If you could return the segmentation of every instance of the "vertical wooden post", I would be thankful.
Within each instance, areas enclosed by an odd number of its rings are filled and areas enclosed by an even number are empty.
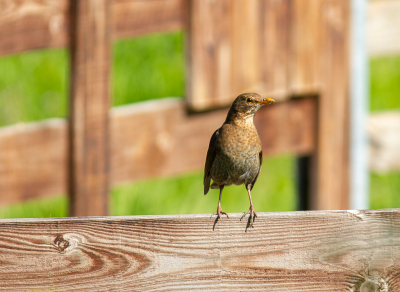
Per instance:
[[[349,150],[348,146],[349,124],[348,110],[349,106],[349,20],[350,1],[345,0],[321,0],[320,14],[321,18],[320,66],[319,71],[321,89],[318,104],[317,152],[314,158],[312,174],[315,178],[311,203],[311,209],[349,209]]]
[[[109,120],[108,115],[110,103],[109,98],[110,36],[110,0],[71,0],[71,75],[70,102],[69,137],[69,182],[70,216],[99,216],[107,214],[108,196],[109,150]]]
[[[291,22],[290,43],[290,90],[295,95],[318,94],[317,136],[316,151],[311,157],[305,157],[298,160],[299,181],[298,186],[301,201],[299,205],[300,209],[349,209],[348,131],[349,124],[348,119],[348,83],[349,69],[348,65],[349,45],[348,39],[349,33],[349,0],[318,0],[314,1],[292,0],[290,4]]]

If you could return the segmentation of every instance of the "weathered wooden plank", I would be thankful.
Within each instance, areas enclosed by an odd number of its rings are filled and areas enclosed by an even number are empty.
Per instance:
[[[349,203],[349,161],[348,157],[349,113],[349,49],[349,17],[350,3],[346,0],[322,0],[320,13],[321,17],[321,37],[319,59],[320,92],[318,102],[317,150],[314,156],[315,160],[312,178],[312,185],[314,189],[310,208],[315,209],[348,209]]]
[[[68,46],[69,44],[70,24],[70,1],[64,0],[9,0],[5,1],[0,1],[0,55],[22,52],[27,50]],[[179,29],[184,28],[185,11],[184,6],[186,1],[182,0],[114,0],[110,2],[111,18],[109,30],[111,30],[113,38],[132,37],[143,33],[156,32]]]
[[[66,192],[67,155],[67,129],[65,120],[61,119],[52,119],[39,123],[21,124],[5,127],[0,129],[0,205],[10,204],[26,200],[39,198],[44,196],[62,194]]]
[[[114,0],[111,6],[112,10],[112,24],[113,38],[131,37],[135,35],[152,32],[160,32],[169,30],[182,29],[184,26],[185,15],[184,0]]]
[[[289,5],[290,7],[290,39],[289,70],[290,76],[289,81],[290,91],[296,95],[317,93],[319,89],[320,74],[319,69],[320,44],[321,14],[321,8],[323,0],[310,1],[298,0],[292,0]]]
[[[367,7],[367,48],[370,55],[383,55],[387,54],[400,53],[400,1],[398,0],[369,0]]]
[[[117,109],[112,119],[111,137],[112,145],[111,149],[112,157],[112,182],[120,182],[165,175],[177,174],[190,170],[201,169],[204,165],[208,145],[212,134],[225,120],[227,109],[188,116],[183,102],[176,100],[166,100],[163,106],[160,101],[144,103],[142,107],[134,106],[122,108],[119,114]],[[280,153],[290,153],[305,154],[310,153],[314,148],[315,122],[316,124],[315,104],[312,99],[304,99],[275,105],[260,110],[255,117],[255,122],[263,142],[263,154],[268,155]],[[131,127],[140,123],[141,127]]]
[[[271,107],[262,108],[259,113],[255,116],[254,121],[259,133],[263,147],[263,155],[273,155],[285,153],[293,153],[299,156],[309,154],[316,149],[317,109],[317,100],[311,97],[310,98],[294,99],[284,103]]]
[[[72,216],[106,215],[108,203],[109,143],[109,113],[110,101],[109,86],[111,33],[109,29],[110,15],[110,0],[89,0],[85,1],[75,0],[71,2],[72,27],[71,42],[71,72],[69,134],[69,180],[70,212]]]
[[[27,50],[34,49],[65,46],[68,42],[69,19],[68,16],[68,0],[9,0],[7,1],[0,1],[0,55],[15,53]]]
[[[1,288],[8,291],[36,290],[117,291],[227,291],[238,290],[289,291],[400,291],[400,285],[400,210],[347,211],[326,211],[259,213],[253,228],[246,229],[247,220],[240,221],[241,214],[231,214],[230,218],[220,220],[215,224],[215,219],[207,215],[142,216],[116,217],[0,220],[0,274]]]
[[[262,61],[262,79],[265,87],[264,91],[275,96],[275,100],[283,100],[289,96],[289,57],[290,51],[289,47],[290,25],[290,4],[289,0],[263,0],[262,5],[262,31],[263,35],[261,40],[262,46],[261,48],[262,52],[260,57]]]
[[[66,0],[9,0],[0,2],[0,55],[15,53],[35,49],[67,46],[69,42],[68,36],[69,32],[69,21],[68,12],[70,3]],[[113,38],[119,38],[132,37],[139,34],[153,32],[180,29],[184,28],[186,13],[184,0],[153,0],[149,1],[141,0],[114,0],[111,4]],[[367,24],[368,48],[370,55],[377,55],[400,52],[399,31],[400,25],[396,25],[400,8],[400,0],[374,0],[368,2],[368,19]],[[264,0],[271,3],[266,6],[273,6],[279,10],[278,15],[282,12],[278,7],[282,5],[283,1]],[[270,15],[267,9],[266,14]],[[281,21],[281,25],[286,26]],[[273,25],[268,21],[269,25]]]
[[[368,119],[368,123],[367,130],[369,139],[369,161],[370,169],[381,172],[386,171],[400,171],[400,111],[386,111],[388,112],[374,113]]]
[[[262,94],[267,94],[262,90],[260,49],[261,39],[261,1],[232,1],[228,0],[214,1],[192,0],[188,6],[187,51],[187,93],[188,105],[195,110],[203,110],[209,108],[229,105],[236,96],[244,92],[258,92]]]
[[[209,140],[214,130],[221,126],[226,116],[227,110],[221,110],[202,114],[187,115],[185,103],[182,99],[166,99],[113,108],[110,115],[110,132],[111,154],[110,183],[114,184],[157,176],[177,174],[203,168]],[[15,203],[27,199],[66,193],[67,167],[67,122],[62,120],[53,120],[33,124],[10,126],[0,130],[0,205]],[[314,99],[298,99],[264,108],[257,113],[255,121],[263,143],[263,152],[265,156],[284,153],[292,153],[300,155],[310,154],[315,147],[316,103]]]

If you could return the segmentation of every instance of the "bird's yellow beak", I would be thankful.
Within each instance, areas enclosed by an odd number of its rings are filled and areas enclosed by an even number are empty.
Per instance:
[[[271,98],[262,98],[264,99],[260,102],[259,103],[263,105],[266,105],[271,104],[275,102],[275,100]]]

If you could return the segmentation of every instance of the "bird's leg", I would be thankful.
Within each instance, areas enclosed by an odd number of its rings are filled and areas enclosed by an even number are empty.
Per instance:
[[[219,219],[220,217],[221,219],[221,214],[226,215],[228,219],[229,217],[227,213],[222,211],[221,205],[221,201],[222,191],[224,187],[225,186],[220,186],[219,202],[218,203],[217,211],[210,216],[212,217],[213,215],[217,215]]]
[[[258,217],[254,209],[252,201],[250,189],[252,187],[249,185],[245,187],[247,188],[250,204],[250,206],[249,211],[244,213],[241,218],[242,220],[248,213],[250,216],[250,222],[252,228],[254,222],[256,217],[257,218]]]

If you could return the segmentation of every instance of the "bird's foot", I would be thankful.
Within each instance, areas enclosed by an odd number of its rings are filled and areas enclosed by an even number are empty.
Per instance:
[[[215,215],[217,215],[218,218],[221,218],[221,214],[224,215],[228,216],[226,217],[229,218],[228,214],[225,212],[223,212],[221,207],[219,205],[216,212],[212,214],[210,218]]]
[[[245,212],[242,216],[240,220],[241,220],[248,214],[250,215],[249,220],[250,226],[253,227],[253,224],[256,218],[258,218],[258,217],[255,211],[254,212],[254,207],[251,205],[248,212]]]

